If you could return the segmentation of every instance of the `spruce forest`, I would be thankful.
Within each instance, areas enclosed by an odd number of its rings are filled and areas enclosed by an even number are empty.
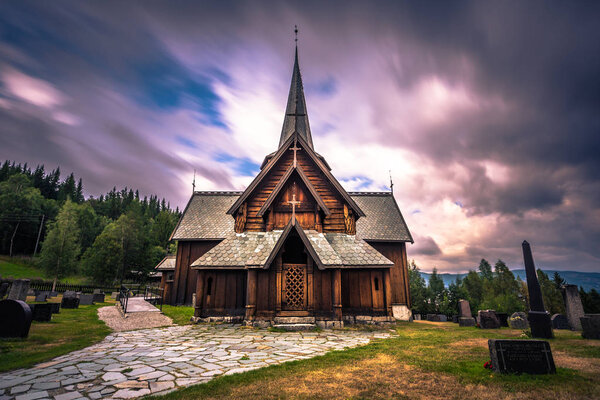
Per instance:
[[[181,214],[178,209],[172,210],[168,202],[154,195],[141,197],[138,191],[128,188],[119,190],[115,188],[97,198],[84,196],[83,182],[71,173],[63,179],[59,167],[47,173],[43,165],[39,165],[33,170],[26,164],[5,161],[0,168],[0,255],[32,257],[32,262],[45,270],[47,277],[58,279],[74,275],[83,275],[87,281],[99,284],[116,284],[123,281],[143,279],[169,251],[169,237]]]

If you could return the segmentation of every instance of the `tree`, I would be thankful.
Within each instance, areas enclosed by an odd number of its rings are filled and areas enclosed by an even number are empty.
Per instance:
[[[493,275],[492,268],[488,261],[484,259],[481,259],[480,263],[478,268],[481,275],[482,279],[489,281],[493,280]]]
[[[80,253],[80,231],[77,222],[78,218],[77,205],[69,200],[67,200],[61,209],[56,220],[52,225],[42,246],[42,250],[40,260],[40,264],[46,271],[48,275],[54,277],[53,286],[52,290],[55,290],[56,284],[59,278],[73,274],[77,269],[77,259]]]
[[[561,292],[557,289],[555,285],[549,278],[547,274],[540,269],[538,269],[537,272],[538,279],[541,289],[545,308],[551,314],[560,313],[564,313],[565,311],[564,303]]]
[[[471,309],[473,312],[477,312],[480,308],[480,306],[483,300],[483,282],[481,278],[478,273],[471,269],[463,280],[463,285],[468,295],[468,299],[470,303]]]
[[[428,298],[426,285],[425,281],[421,275],[419,269],[414,260],[412,260],[409,265],[408,271],[409,277],[410,291],[410,295],[412,308],[415,313],[427,313],[428,305]]]
[[[565,279],[562,278],[558,271],[555,271],[553,275],[553,281],[556,288],[560,290],[562,285],[566,284],[566,283]]]
[[[520,286],[513,274],[502,260],[498,260],[494,267],[494,272],[491,280],[486,280],[484,286],[484,298],[481,307],[487,309],[493,309],[499,312],[510,313],[517,311],[524,311],[525,305],[520,295]]]
[[[432,273],[429,278],[428,289],[430,295],[431,303],[434,307],[435,312],[441,312],[442,304],[447,307],[447,295],[444,284],[442,278],[438,275],[437,268],[434,267]]]
[[[600,313],[600,293],[594,289],[591,289],[588,293],[580,286],[579,291],[585,313],[592,314],[596,314]]]

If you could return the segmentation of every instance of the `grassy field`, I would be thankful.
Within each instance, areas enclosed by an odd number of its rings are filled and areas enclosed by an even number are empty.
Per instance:
[[[177,306],[163,305],[162,310],[163,313],[172,319],[175,324],[180,325],[185,325],[192,324],[190,320],[194,313],[194,307],[188,306]]]
[[[36,363],[47,360],[66,353],[86,347],[101,340],[112,331],[97,317],[97,308],[108,305],[106,302],[94,305],[81,306],[77,309],[61,309],[59,314],[53,314],[51,322],[33,322],[27,339],[0,339],[0,371],[4,371],[31,366]]]
[[[35,279],[48,280],[53,278],[47,276],[44,271],[18,258],[11,258],[4,256],[0,256],[0,277],[6,278],[23,279]],[[60,280],[60,282],[71,284],[85,284],[89,282],[87,277],[75,275],[76,276],[67,277]]]
[[[332,398],[461,399],[465,398],[486,399],[591,399],[600,397],[600,341],[583,340],[576,332],[555,331],[558,336],[550,341],[558,374],[541,376],[523,375],[500,375],[483,368],[483,363],[489,359],[487,338],[520,338],[523,332],[506,328],[498,330],[480,330],[476,328],[461,328],[451,323],[399,323],[393,338],[377,341],[360,348],[334,352],[312,359],[282,364],[240,374],[220,377],[209,382],[167,394],[163,399],[227,399]]]

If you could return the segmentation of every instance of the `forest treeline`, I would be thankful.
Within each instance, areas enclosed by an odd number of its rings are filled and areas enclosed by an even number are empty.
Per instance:
[[[420,270],[413,259],[409,265],[409,274],[412,309],[414,313],[428,314],[435,313],[443,314],[450,316],[458,314],[458,301],[464,299],[469,301],[472,313],[476,314],[478,310],[492,309],[498,312],[511,314],[518,311],[529,311],[528,291],[526,282],[515,276],[502,260],[498,260],[493,268],[487,260],[482,259],[476,269],[470,270],[464,278],[458,278],[446,287],[435,267],[427,283],[420,274]],[[560,286],[567,283],[556,271],[551,278],[539,268],[537,273],[546,309],[551,314],[559,313],[564,314],[565,308]],[[600,295],[594,288],[587,292],[580,286],[579,292],[586,313],[600,313]]]
[[[142,276],[151,270],[167,252],[169,245],[169,237],[181,214],[178,209],[172,210],[168,202],[155,196],[141,198],[137,190],[125,188],[121,190],[114,189],[98,198],[84,196],[82,179],[76,179],[73,173],[62,179],[59,167],[47,173],[43,165],[39,165],[33,170],[26,164],[5,161],[0,168],[0,254],[13,255],[34,255],[37,251],[36,263],[46,271],[47,276],[58,279],[75,274],[88,276],[95,283],[114,284],[135,274]]]

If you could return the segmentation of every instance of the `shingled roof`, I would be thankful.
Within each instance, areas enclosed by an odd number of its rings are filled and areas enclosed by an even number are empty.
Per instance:
[[[234,217],[225,213],[242,193],[238,191],[230,192],[195,192],[188,204],[172,235],[170,240],[207,240],[224,239],[231,236],[234,232]],[[392,194],[388,192],[351,192],[350,195],[353,199],[365,213],[365,217],[358,219],[356,224],[357,236],[368,241],[388,241],[413,242],[410,232]]]
[[[191,266],[197,268],[231,268],[235,269],[248,268],[267,268],[289,234],[295,229],[307,246],[308,250],[320,269],[337,268],[392,267],[393,263],[364,241],[356,236],[339,233],[328,233],[324,234],[313,230],[303,230],[298,224],[292,225],[291,221],[284,230],[276,230],[268,232],[248,232],[232,234],[192,263]]]
[[[190,199],[179,221],[169,240],[199,240],[222,239],[234,232],[234,220],[232,216],[225,213],[242,193],[242,192],[233,191],[221,192],[211,191],[209,192],[195,192]]]
[[[174,270],[176,265],[176,255],[174,254],[169,254],[161,260],[157,266],[156,265],[155,270],[160,271],[165,271]]]

